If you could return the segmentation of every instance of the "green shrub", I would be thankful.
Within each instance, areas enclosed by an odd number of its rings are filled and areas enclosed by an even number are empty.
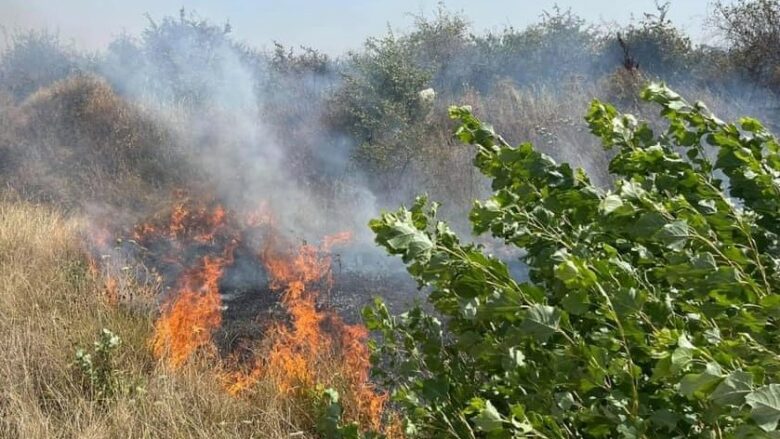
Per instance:
[[[378,243],[392,254],[400,255],[419,284],[430,289],[429,300],[435,315],[418,307],[394,317],[380,301],[363,313],[368,326],[379,333],[381,342],[374,343],[376,372],[405,416],[408,433],[437,437],[774,437],[780,414],[780,328],[780,248],[780,154],[777,140],[753,118],[729,125],[714,117],[702,103],[690,104],[663,85],[649,85],[641,97],[660,106],[669,127],[660,135],[632,116],[620,114],[611,106],[594,100],[586,119],[606,148],[618,150],[608,166],[615,179],[613,190],[604,191],[593,185],[583,171],[553,161],[527,143],[512,147],[465,107],[451,108],[451,117],[461,122],[456,137],[478,149],[474,164],[492,180],[493,197],[474,206],[469,217],[477,234],[489,233],[523,252],[531,280],[521,283],[512,278],[505,264],[476,245],[463,243],[444,223],[436,220],[436,205],[420,198],[410,210],[403,208],[370,221]]]
[[[711,19],[728,44],[731,61],[757,83],[766,85],[777,91],[780,84],[780,54],[777,49],[780,39],[780,0],[739,0],[734,2],[715,1],[714,13]]]
[[[662,77],[668,80],[687,80],[694,79],[694,68],[700,69],[705,62],[695,58],[696,48],[686,34],[675,26],[667,16],[671,6],[671,2],[656,5],[657,13],[645,13],[643,18],[637,23],[625,27],[620,34],[630,55],[638,64],[638,68],[642,71],[658,77]],[[620,45],[611,34],[606,42],[608,51],[616,54],[622,50]]]
[[[82,348],[77,349],[75,355],[75,364],[86,391],[94,400],[105,400],[125,391],[127,387],[121,373],[116,364],[116,351],[121,343],[121,339],[109,330],[104,328],[101,332],[99,338],[94,343],[93,352],[89,353]]]
[[[335,389],[329,388],[324,390],[322,394],[318,399],[318,410],[320,411],[317,424],[317,432],[323,437],[327,439],[379,439],[385,436],[375,432],[364,433],[360,431],[359,425],[355,422],[344,423],[342,419],[343,407],[340,401],[340,395]]]
[[[0,51],[0,89],[14,97],[17,101],[21,101],[42,87],[48,86],[89,65],[85,57],[78,53],[72,45],[63,42],[58,34],[44,30],[38,31],[31,30],[24,32],[14,32],[10,37],[5,49]]]
[[[364,53],[352,55],[350,71],[346,72],[343,85],[334,93],[329,103],[332,114],[330,123],[337,130],[348,133],[358,146],[354,154],[355,161],[367,174],[376,173],[400,178],[418,152],[415,140],[423,136],[426,128],[419,121],[425,118],[428,107],[419,97],[419,92],[429,87],[430,73],[415,65],[413,52],[404,40],[390,34],[383,38],[367,40]],[[385,191],[396,182],[382,181],[375,184]]]

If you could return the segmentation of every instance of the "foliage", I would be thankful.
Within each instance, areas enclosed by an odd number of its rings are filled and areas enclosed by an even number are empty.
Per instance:
[[[331,61],[329,56],[311,47],[301,47],[301,53],[296,53],[293,48],[288,48],[275,41],[273,55],[270,61],[272,67],[278,72],[309,73],[315,73],[324,74],[328,72],[331,66]]]
[[[328,388],[323,391],[319,403],[320,414],[317,424],[317,432],[327,439],[379,439],[385,437],[380,434],[375,432],[362,432],[357,422],[352,422],[344,424],[342,420],[343,408],[338,391],[332,388]]]
[[[92,354],[81,348],[77,349],[75,355],[75,364],[87,391],[94,400],[104,400],[128,389],[121,372],[117,367],[116,360],[116,351],[121,343],[121,339],[111,331],[103,328],[98,339],[94,342]]]
[[[62,42],[58,34],[44,30],[40,31],[19,32],[12,35],[8,46],[0,55],[0,89],[12,95],[18,100],[22,100],[42,87],[47,86],[77,71],[86,64],[86,60],[75,51],[73,47]]]
[[[695,54],[694,48],[689,37],[674,26],[667,16],[671,5],[670,1],[662,4],[657,4],[657,13],[645,13],[642,20],[637,24],[628,25],[621,33],[630,55],[639,63],[639,68],[653,75],[671,79],[676,79],[682,77],[689,77]],[[613,65],[617,63],[617,59],[621,59],[624,55],[618,42],[611,38],[607,42],[607,52],[614,57]]]
[[[242,64],[243,49],[229,38],[231,28],[229,24],[215,25],[182,9],[177,18],[166,16],[159,23],[148,16],[148,25],[137,40],[122,34],[109,45],[108,52],[99,69],[121,90],[141,95],[148,94],[164,102],[171,102],[195,108],[226,94],[230,96],[229,91],[249,80]]]
[[[715,13],[712,18],[715,25],[721,32],[730,45],[730,51],[733,62],[741,67],[752,77],[760,82],[776,87],[780,85],[780,55],[777,50],[780,40],[780,0],[740,0],[736,2],[725,3],[720,1],[715,3]]]
[[[415,64],[410,47],[390,33],[384,38],[367,40],[365,53],[353,56],[351,70],[347,72],[344,84],[331,100],[331,107],[334,113],[334,125],[348,132],[358,144],[356,159],[368,171],[384,171],[396,176],[402,173],[414,156],[414,140],[422,135],[423,126],[414,122],[424,118],[427,107],[417,96],[420,91],[429,87],[430,74]]]
[[[605,148],[617,150],[609,166],[615,180],[613,189],[605,192],[592,184],[584,172],[556,162],[526,143],[511,148],[491,127],[475,118],[468,107],[453,107],[449,114],[461,124],[455,133],[461,141],[476,146],[475,165],[492,180],[493,197],[473,206],[470,217],[476,234],[488,233],[523,251],[531,281],[520,283],[512,278],[505,264],[476,245],[464,243],[436,217],[436,206],[421,198],[409,209],[403,208],[370,221],[378,244],[402,258],[419,285],[430,289],[429,302],[437,313],[431,314],[418,307],[394,317],[380,301],[363,312],[367,326],[380,333],[374,356],[378,376],[393,392],[393,398],[406,415],[407,431],[425,436],[480,437],[774,437],[780,414],[780,363],[778,355],[780,300],[776,293],[780,285],[780,148],[776,139],[755,119],[743,118],[736,124],[722,123],[702,103],[690,104],[663,85],[649,85],[641,96],[659,105],[669,128],[657,136],[647,124],[595,100],[586,118],[593,133],[600,138]]]
[[[440,3],[438,9],[433,19],[428,19],[423,16],[415,16],[413,31],[402,39],[403,44],[410,48],[410,54],[415,64],[426,71],[432,72],[431,82],[437,91],[448,93],[462,92],[463,87],[473,83],[474,79],[470,74],[474,67],[473,63],[472,37],[469,33],[469,24],[463,16],[449,11]]]
[[[586,76],[597,75],[603,72],[599,65],[600,59],[600,50],[597,30],[569,9],[561,9],[556,6],[551,12],[544,12],[539,22],[521,30],[512,28],[505,29],[500,36],[500,44],[496,51],[497,60],[496,65],[504,71],[499,73],[499,77],[510,77],[519,84],[544,83],[554,84],[578,75]],[[506,60],[512,60],[508,66],[505,65]]]

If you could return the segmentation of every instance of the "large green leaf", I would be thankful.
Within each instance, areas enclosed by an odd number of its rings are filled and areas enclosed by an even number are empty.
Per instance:
[[[689,231],[687,223],[681,220],[680,220],[664,225],[658,233],[657,232],[655,237],[672,249],[679,250],[684,247],[689,237]]]
[[[739,406],[745,403],[745,398],[752,390],[753,378],[751,374],[740,370],[738,370],[729,374],[715,389],[710,396],[710,399],[716,404],[723,406],[731,405],[734,406]]]
[[[704,371],[696,374],[689,374],[684,376],[680,383],[679,391],[683,395],[692,399],[694,398],[705,399],[708,393],[712,391],[715,386],[723,380],[723,375],[720,366],[716,363],[708,363]]]
[[[554,307],[545,305],[535,304],[530,306],[521,325],[520,329],[540,342],[546,342],[559,328],[559,324],[562,313]]]
[[[750,393],[745,396],[745,402],[752,408],[751,415],[754,421],[765,431],[771,431],[775,430],[780,419],[780,384],[769,384],[758,389]]]
[[[472,420],[479,431],[489,433],[503,430],[503,423],[501,415],[489,400],[484,401],[484,407],[477,415],[472,418]]]

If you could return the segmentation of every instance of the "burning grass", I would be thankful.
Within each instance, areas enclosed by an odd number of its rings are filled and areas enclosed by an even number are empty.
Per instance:
[[[175,287],[166,297],[151,340],[154,355],[174,371],[199,354],[213,360],[220,381],[231,395],[240,396],[263,380],[272,380],[278,394],[293,397],[319,397],[312,390],[323,387],[339,387],[347,396],[347,418],[375,430],[381,429],[386,395],[376,390],[367,378],[370,365],[366,330],[360,325],[347,325],[338,314],[318,303],[319,295],[333,287],[331,248],[350,241],[351,233],[343,232],[324,237],[320,245],[303,244],[295,247],[277,232],[272,214],[254,211],[239,220],[234,212],[229,212],[219,203],[194,200],[179,192],[167,218],[158,218],[158,222],[135,226],[135,239],[145,247],[162,249],[162,254],[149,254],[159,265],[160,272],[178,272]],[[269,295],[282,306],[281,316],[264,313],[263,331],[253,340],[243,340],[239,350],[234,349],[221,356],[212,336],[222,325],[222,295],[228,287],[224,279],[235,260],[238,246],[252,249],[250,259],[258,263],[249,269],[266,273],[267,285],[259,285],[247,294]]]
[[[229,260],[222,251],[207,257],[200,255],[189,269],[176,270],[177,280],[164,296],[165,282],[130,282],[134,270],[105,270],[105,263],[117,255],[91,262],[85,257],[79,235],[87,224],[67,219],[50,209],[8,201],[0,203],[0,347],[6,355],[0,370],[0,437],[200,437],[205,438],[310,436],[314,428],[318,390],[325,386],[337,387],[344,396],[348,417],[370,425],[382,408],[383,398],[367,381],[368,358],[362,328],[345,324],[310,300],[323,285],[327,285],[327,272],[315,275],[307,270],[326,268],[328,256],[323,247],[302,246],[291,253],[268,250],[257,253],[278,258],[262,266],[289,267],[284,276],[277,274],[267,294],[277,294],[289,311],[287,319],[264,323],[266,338],[240,342],[246,350],[221,351],[212,328],[220,326],[220,311],[225,307],[216,291],[218,273],[225,273]],[[107,401],[97,400],[84,390],[84,382],[73,365],[76,347],[90,347],[102,328],[109,328],[123,340],[114,360],[118,375],[129,387]],[[186,319],[176,323],[165,320],[185,308]],[[211,254],[214,242],[226,237],[222,230],[206,246]],[[148,306],[126,306],[126,295]],[[162,296],[161,312],[148,312]],[[192,307],[204,309],[202,313],[190,313]],[[111,274],[127,276],[111,281]]]

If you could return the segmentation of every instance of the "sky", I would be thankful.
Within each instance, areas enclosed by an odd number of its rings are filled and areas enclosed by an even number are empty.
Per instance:
[[[327,1],[295,0],[0,0],[0,27],[5,35],[20,30],[45,28],[58,32],[61,37],[82,49],[97,50],[104,48],[118,33],[139,34],[147,23],[146,13],[156,20],[166,15],[177,15],[181,7],[215,23],[231,22],[234,37],[257,48],[269,48],[276,41],[292,46],[306,45],[336,55],[359,48],[367,37],[384,34],[389,26],[398,32],[408,29],[413,21],[412,15],[432,16],[437,8],[438,0],[333,0]],[[442,2],[448,10],[463,13],[471,23],[475,31],[499,30],[509,25],[519,27],[537,22],[543,11],[549,11],[556,5],[568,8],[589,21],[598,24],[624,23],[641,18],[643,12],[655,12],[655,0],[446,0]],[[711,0],[672,0],[669,18],[698,42],[707,42],[712,36],[712,31],[707,29],[704,22],[711,5]]]

